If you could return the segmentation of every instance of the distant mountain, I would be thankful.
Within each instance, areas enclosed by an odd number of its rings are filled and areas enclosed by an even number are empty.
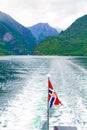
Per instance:
[[[65,30],[66,29],[56,28],[57,32],[60,33],[60,32]]]
[[[57,30],[49,25],[48,23],[39,23],[35,25],[28,28],[30,29],[32,33],[35,37],[37,41],[37,43],[41,42],[41,41],[50,36],[57,36],[58,34]]]
[[[80,55],[84,56],[82,55],[87,55],[87,15],[85,15],[79,18],[69,26],[66,30],[61,32],[58,36],[54,37],[50,37],[43,41],[39,44],[37,45],[35,50],[34,53],[40,55],[38,54],[43,55]]]
[[[5,55],[16,54],[32,54],[33,52],[33,50],[36,44],[36,40],[35,38],[29,29],[28,29],[22,25],[20,24],[11,17],[8,15],[2,12],[0,12],[0,55],[4,55],[5,53]]]

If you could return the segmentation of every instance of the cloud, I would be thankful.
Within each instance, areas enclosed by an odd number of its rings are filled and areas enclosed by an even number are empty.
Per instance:
[[[0,7],[1,11],[2,11],[9,14],[11,16],[22,24],[26,26],[30,26],[39,22],[48,22],[51,26],[56,27],[65,28],[69,26],[74,20],[82,15],[86,14],[87,10],[86,4],[87,6],[87,0],[14,0],[16,1],[8,0],[0,0]]]

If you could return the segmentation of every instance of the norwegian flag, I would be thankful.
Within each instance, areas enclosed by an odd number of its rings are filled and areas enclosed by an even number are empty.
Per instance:
[[[49,106],[51,109],[52,105],[57,105],[62,104],[58,98],[58,97],[49,79],[48,80],[48,98]]]

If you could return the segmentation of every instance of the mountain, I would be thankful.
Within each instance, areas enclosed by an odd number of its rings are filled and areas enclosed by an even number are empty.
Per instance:
[[[23,54],[32,54],[33,52],[33,50],[36,44],[36,40],[35,38],[29,29],[28,29],[16,21],[11,17],[7,14],[0,11],[0,55],[7,55],[20,54],[18,55]]]
[[[30,29],[32,33],[35,37],[37,41],[37,43],[41,42],[42,41],[46,38],[50,36],[57,36],[58,34],[57,30],[49,25],[48,23],[39,23],[35,25],[28,28]]]
[[[66,30],[63,28],[56,28],[57,32],[60,33],[60,32]]]
[[[81,56],[87,55],[87,15],[85,15],[79,18],[69,26],[66,30],[61,32],[58,36],[54,37],[50,37],[43,41],[39,44],[36,47],[34,53],[40,55],[83,55]]]

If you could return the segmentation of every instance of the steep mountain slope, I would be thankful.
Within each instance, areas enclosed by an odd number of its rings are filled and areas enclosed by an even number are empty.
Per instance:
[[[41,42],[41,41],[50,36],[54,36],[58,35],[58,33],[56,29],[52,27],[47,23],[39,23],[35,25],[30,27],[29,28],[37,40],[37,43]]]
[[[0,12],[0,54],[2,55],[7,54],[5,55],[10,54],[32,54],[33,52],[33,50],[36,44],[36,40],[35,38],[29,29],[28,29],[17,22],[12,18],[8,15],[2,12]]]
[[[85,15],[79,18],[73,23],[72,22],[71,26],[64,31],[63,31],[56,37],[52,37],[48,38],[38,45],[37,46],[35,50],[35,54],[41,54],[50,55],[48,54],[55,55],[87,55],[87,15]]]

